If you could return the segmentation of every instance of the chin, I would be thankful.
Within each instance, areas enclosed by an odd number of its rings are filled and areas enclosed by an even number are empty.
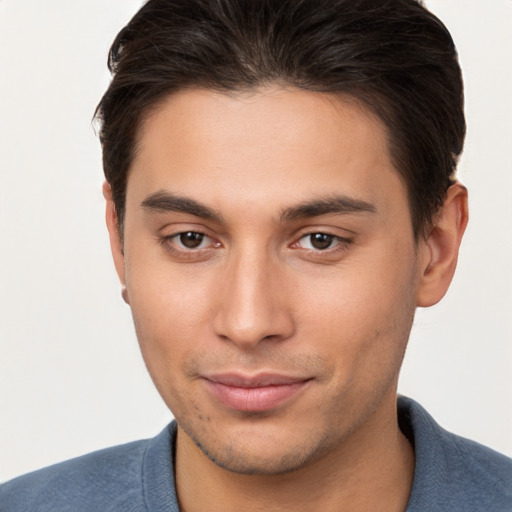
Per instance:
[[[304,433],[296,432],[297,438],[290,432],[285,436],[281,427],[277,432],[263,432],[256,429],[248,429],[248,431],[235,433],[223,430],[222,439],[218,439],[210,433],[197,436],[194,432],[184,428],[184,432],[207,458],[219,467],[232,473],[251,475],[275,475],[293,472],[320,458],[324,453],[328,452],[330,443],[324,438],[320,437],[316,439],[309,437],[304,439]]]
[[[249,475],[274,475],[290,473],[299,469],[305,465],[311,458],[311,454],[302,452],[300,449],[292,450],[288,452],[275,453],[269,454],[267,448],[258,453],[248,452],[242,450],[238,447],[234,452],[228,448],[220,453],[216,453],[208,450],[199,443],[195,443],[204,454],[208,458],[219,467],[233,473]]]

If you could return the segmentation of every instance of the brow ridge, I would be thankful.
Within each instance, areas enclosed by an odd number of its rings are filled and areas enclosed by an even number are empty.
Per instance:
[[[376,213],[377,209],[373,204],[363,200],[343,195],[332,195],[323,197],[309,201],[287,208],[281,214],[281,221],[288,221],[314,217],[331,214],[371,213]]]
[[[331,214],[370,213],[376,213],[376,207],[367,201],[343,195],[332,195],[318,198],[285,208],[280,215],[281,222],[297,220]],[[177,195],[165,190],[160,190],[145,198],[140,205],[146,210],[156,212],[164,212],[169,211],[187,213],[202,218],[222,223],[224,219],[219,212],[193,199]]]
[[[169,211],[187,213],[202,218],[222,223],[223,221],[222,215],[217,211],[204,205],[193,199],[180,196],[164,190],[160,190],[145,198],[140,205],[147,211],[160,212],[164,212]]]

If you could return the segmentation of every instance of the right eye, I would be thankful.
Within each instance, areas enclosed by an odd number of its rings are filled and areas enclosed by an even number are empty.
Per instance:
[[[213,249],[219,248],[223,245],[204,233],[190,230],[180,232],[161,238],[160,242],[167,252],[179,259],[180,258],[186,259],[203,258]]]
[[[170,240],[174,243],[179,244],[181,249],[200,249],[207,244],[210,239],[204,234],[199,232],[191,231],[186,231],[188,232],[183,232],[170,237]]]

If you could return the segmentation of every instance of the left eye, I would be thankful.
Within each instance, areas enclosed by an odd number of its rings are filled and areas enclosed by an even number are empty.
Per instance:
[[[312,233],[304,236],[299,240],[298,245],[305,249],[315,250],[320,251],[330,249],[338,245],[341,241],[339,237],[332,235],[324,233],[319,232],[317,233]]]

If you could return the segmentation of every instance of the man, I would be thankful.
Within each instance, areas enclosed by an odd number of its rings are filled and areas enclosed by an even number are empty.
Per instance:
[[[150,0],[115,39],[109,59],[114,78],[98,107],[105,174],[106,215],[114,260],[126,302],[130,305],[142,353],[155,385],[177,419],[156,438],[102,451],[13,480],[0,490],[1,510],[512,510],[512,462],[504,456],[443,431],[417,403],[396,396],[398,375],[416,308],[433,305],[443,297],[454,273],[460,241],[467,222],[467,192],[453,176],[465,133],[460,72],[453,43],[443,24],[413,0],[246,1]]]

